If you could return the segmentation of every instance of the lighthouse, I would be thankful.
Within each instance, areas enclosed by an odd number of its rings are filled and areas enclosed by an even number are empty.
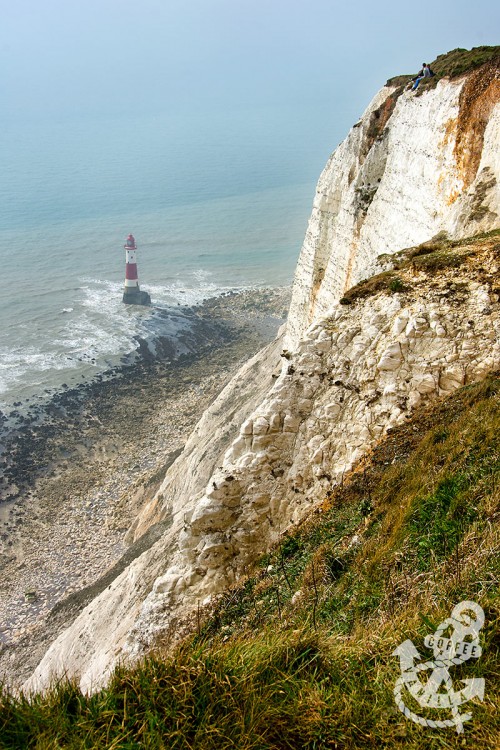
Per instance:
[[[123,302],[127,304],[149,305],[151,301],[150,295],[146,292],[140,290],[138,279],[136,254],[137,248],[136,242],[133,235],[129,234],[126,240],[124,247],[126,251],[126,261],[125,284],[123,298]]]

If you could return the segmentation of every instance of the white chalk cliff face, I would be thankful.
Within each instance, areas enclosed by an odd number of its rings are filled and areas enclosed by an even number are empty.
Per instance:
[[[379,254],[392,254],[426,240],[443,230],[456,237],[500,227],[500,153],[500,90],[497,71],[487,68],[454,81],[440,81],[436,88],[417,97],[404,93],[396,101],[393,88],[383,88],[330,160],[321,177],[296,275],[287,332],[286,357],[280,358],[284,343],[279,339],[244,367],[203,417],[184,452],[169,469],[158,495],[144,508],[132,531],[137,536],[158,519],[171,524],[160,540],[136,560],[88,606],[51,647],[25,688],[46,687],[53,676],[65,673],[80,677],[82,689],[91,690],[103,684],[117,661],[136,658],[147,651],[159,637],[174,642],[200,604],[235,581],[282,532],[324,498],[325,492],[392,427],[408,417],[419,403],[446,394],[500,366],[500,315],[498,293],[490,280],[499,274],[498,254],[490,244],[481,257],[479,272],[468,262],[431,280],[423,271],[414,270],[405,293],[380,292],[347,306],[338,302],[348,288],[380,266]]]
[[[441,80],[435,89],[417,97],[407,90],[395,101],[393,88],[384,87],[375,97],[362,117],[331,157],[319,180],[311,216],[296,272],[287,333],[288,347],[294,347],[309,325],[322,317],[347,289],[374,273],[378,256],[421,243],[443,231],[453,237],[471,235],[498,225],[500,155],[499,150],[500,119],[498,70],[479,71],[453,82]]]

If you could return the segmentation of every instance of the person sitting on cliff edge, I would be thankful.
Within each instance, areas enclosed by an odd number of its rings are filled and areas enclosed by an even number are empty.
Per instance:
[[[414,91],[416,90],[420,82],[424,78],[429,78],[434,75],[429,66],[426,62],[422,63],[422,68],[417,75],[416,78],[412,79],[414,82],[411,90]]]

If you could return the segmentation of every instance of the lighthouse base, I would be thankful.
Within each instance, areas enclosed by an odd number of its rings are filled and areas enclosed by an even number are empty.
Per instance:
[[[147,292],[139,290],[136,286],[136,288],[125,289],[123,296],[123,301],[125,304],[144,305],[151,305],[151,297]]]

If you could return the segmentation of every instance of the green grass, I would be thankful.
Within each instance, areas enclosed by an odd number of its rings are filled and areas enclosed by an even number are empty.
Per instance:
[[[458,48],[447,53],[438,56],[430,65],[431,69],[440,77],[447,76],[453,78],[475,69],[492,60],[500,58],[500,46],[482,46],[470,49]]]
[[[499,249],[500,228],[473,237],[459,240],[450,240],[441,235],[418,246],[405,249],[391,256],[381,256],[380,261],[385,259],[393,265],[393,269],[385,271],[360,282],[348,290],[340,300],[340,304],[348,305],[383,291],[410,293],[419,286],[420,282],[415,277],[415,272],[423,273],[425,285],[438,272],[456,269],[467,266],[473,271],[483,268],[481,257],[487,252],[498,257]],[[490,276],[485,272],[484,276]]]
[[[82,695],[76,685],[63,679],[44,695],[15,695],[0,687],[0,750],[98,748],[237,748],[243,750],[299,748],[425,748],[494,747],[500,732],[500,721],[495,708],[499,698],[499,622],[500,378],[498,373],[416,413],[411,420],[393,430],[342,483],[326,492],[323,503],[300,526],[288,531],[244,579],[200,613],[198,631],[171,655],[161,649],[134,668],[117,668],[107,688],[91,696]],[[423,639],[465,598],[479,602],[487,613],[481,637],[482,657],[453,670],[454,682],[476,676],[486,678],[486,700],[469,705],[474,717],[461,737],[452,730],[425,730],[404,718],[394,705],[393,688],[399,673],[393,650],[410,637],[426,659]],[[461,293],[457,269],[480,282],[490,280],[486,269],[498,259],[498,230],[452,243],[444,235],[399,254],[396,269],[363,282],[345,295],[349,303],[379,291],[413,294],[419,283],[438,283],[453,296]]]
[[[106,690],[85,697],[72,682],[61,681],[47,693],[29,698],[0,691],[0,749],[5,750],[72,748],[171,748],[260,750],[294,748],[431,748],[494,748],[500,732],[498,712],[500,656],[498,582],[500,577],[498,520],[500,513],[500,379],[493,376],[417,413],[412,421],[394,430],[340,487],[330,489],[321,508],[281,541],[243,582],[220,597],[196,633],[170,656],[152,655],[134,668],[118,668]],[[486,678],[485,701],[467,704],[473,715],[460,736],[453,729],[425,730],[403,717],[394,704],[393,688],[400,671],[393,650],[409,637],[424,655],[423,640],[463,598],[479,602],[486,612],[486,622],[481,634],[482,657],[455,669],[454,680],[477,676]]]
[[[463,74],[471,71],[492,60],[500,59],[500,46],[480,46],[469,50],[462,48],[457,48],[439,56],[429,64],[436,76],[425,83],[434,85],[439,79],[444,77],[455,78]],[[420,68],[420,64],[417,63],[418,68],[411,74],[399,75],[392,78],[387,81],[387,85],[392,86],[404,86],[412,76],[414,77]]]

